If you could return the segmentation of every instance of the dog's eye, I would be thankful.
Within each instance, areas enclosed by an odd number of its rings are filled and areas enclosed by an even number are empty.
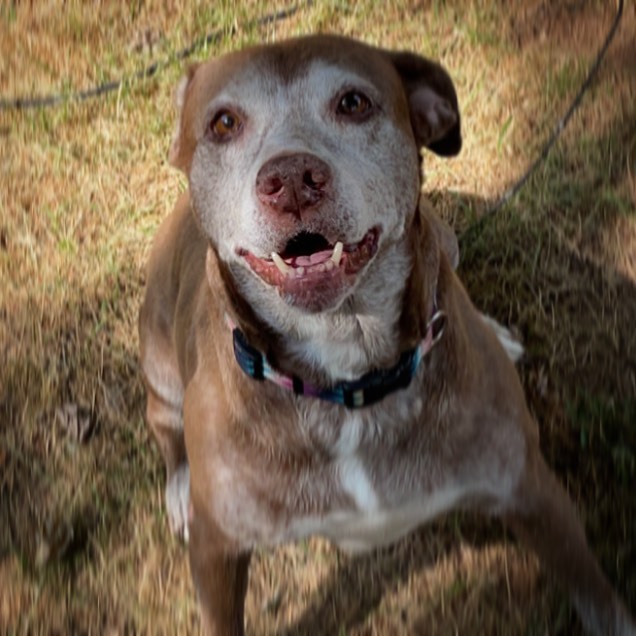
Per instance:
[[[354,90],[350,90],[343,95],[340,99],[337,108],[337,113],[343,116],[352,118],[359,121],[367,117],[372,111],[373,105],[371,101],[364,93]]]
[[[215,138],[221,141],[225,141],[239,133],[242,127],[242,122],[239,116],[235,113],[225,109],[220,111],[215,115],[210,124],[210,129]]]

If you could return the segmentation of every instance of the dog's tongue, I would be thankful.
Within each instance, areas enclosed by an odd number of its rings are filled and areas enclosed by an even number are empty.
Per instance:
[[[305,267],[325,262],[330,259],[333,253],[333,249],[326,249],[328,250],[323,250],[306,255],[302,255],[288,259],[284,259],[287,263],[296,267],[302,266]]]

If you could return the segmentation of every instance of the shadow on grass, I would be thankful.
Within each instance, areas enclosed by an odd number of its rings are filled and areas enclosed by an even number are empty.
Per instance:
[[[446,633],[452,624],[459,627],[459,633],[467,633],[474,625],[461,626],[461,618],[452,616],[453,609],[471,597],[475,601],[470,582],[465,579],[473,577],[473,573],[463,572],[456,580],[449,580],[449,563],[461,564],[463,547],[467,545],[478,550],[492,544],[508,542],[503,524],[490,522],[473,513],[453,513],[414,532],[394,545],[359,556],[342,556],[330,576],[316,593],[315,598],[297,622],[277,632],[281,636],[308,636],[316,634],[345,634],[354,629],[367,634],[363,626],[367,617],[378,609],[385,596],[406,587],[409,591],[408,600],[398,600],[383,611],[395,611],[396,615],[387,619],[388,627],[375,627],[368,633]],[[434,570],[444,561],[445,575],[438,576]],[[446,620],[440,618],[440,603],[445,606]],[[422,591],[421,605],[416,604],[418,590]],[[497,607],[499,598],[490,600],[489,605]],[[422,574],[428,570],[430,575],[418,580],[418,573]],[[502,587],[497,581],[494,586],[499,596]],[[486,600],[480,595],[480,605]],[[488,595],[482,584],[481,592]],[[442,623],[448,624],[439,631]],[[503,609],[501,618],[507,613]]]
[[[5,317],[20,335],[3,364],[0,413],[3,423],[0,434],[0,566],[14,572],[16,558],[27,587],[31,586],[34,607],[40,603],[39,597],[57,599],[57,605],[44,605],[41,611],[59,614],[54,621],[49,617],[50,629],[71,633],[101,630],[104,620],[96,609],[92,614],[86,606],[97,608],[105,603],[97,583],[104,576],[103,559],[111,545],[126,544],[132,534],[131,509],[155,494],[155,482],[163,477],[157,454],[153,453],[143,419],[143,394],[134,341],[134,320],[127,305],[131,297],[142,297],[138,273],[126,263],[101,290],[74,290],[65,306],[43,310],[32,297]],[[58,410],[69,404],[78,406],[87,413],[92,431],[81,440],[59,420]],[[31,631],[32,612],[21,612],[18,624],[9,623],[11,629]],[[130,328],[130,341],[116,333],[128,321]],[[103,586],[113,587],[113,582],[104,577]],[[0,632],[4,616],[0,612]],[[122,290],[121,280],[128,279]]]

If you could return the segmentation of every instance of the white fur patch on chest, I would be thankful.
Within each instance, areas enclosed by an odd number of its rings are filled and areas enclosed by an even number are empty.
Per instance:
[[[368,491],[357,482],[356,494],[360,496],[361,503],[367,497],[372,505],[365,508],[332,512],[322,517],[307,517],[294,522],[293,527],[297,533],[304,536],[313,535],[320,535],[330,539],[341,548],[349,552],[362,552],[393,543],[417,527],[454,507],[466,493],[467,489],[452,485],[446,486],[426,495],[394,505],[388,502],[381,507],[376,500],[371,502]]]
[[[359,511],[372,512],[376,511],[380,505],[379,500],[363,463],[357,455],[353,455],[342,459],[337,464],[337,473],[340,488],[355,502],[356,507]]]

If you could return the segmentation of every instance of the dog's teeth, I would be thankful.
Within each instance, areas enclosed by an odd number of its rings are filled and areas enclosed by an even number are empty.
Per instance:
[[[343,243],[339,241],[335,245],[335,246],[330,260],[337,266],[339,266],[343,251]]]
[[[271,256],[272,260],[281,273],[286,276],[293,272],[293,268],[287,265],[279,255],[278,253],[272,252]]]
[[[296,268],[295,269],[297,278],[303,276],[305,272],[305,268],[301,266]]]

